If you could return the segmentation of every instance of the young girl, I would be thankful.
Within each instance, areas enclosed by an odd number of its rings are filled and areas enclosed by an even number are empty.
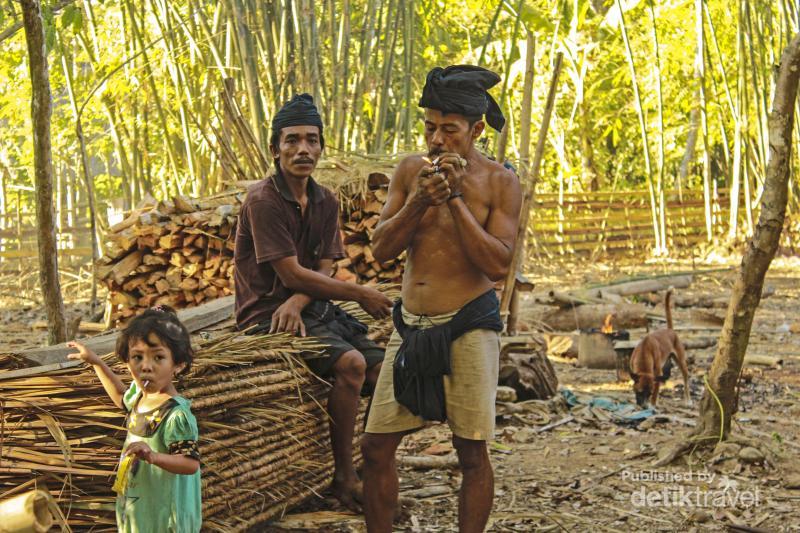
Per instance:
[[[134,382],[126,389],[119,377],[93,352],[78,342],[68,343],[79,352],[67,356],[91,364],[112,401],[127,412],[126,423],[128,433],[121,458],[131,457],[132,462],[125,485],[119,488],[116,506],[117,525],[120,532],[158,532],[193,533],[200,530],[201,522],[200,472],[197,423],[190,410],[190,402],[178,395],[172,380],[179,374],[189,370],[193,357],[189,334],[172,309],[164,305],[148,310],[131,321],[118,338],[116,348],[117,356],[127,364]]]

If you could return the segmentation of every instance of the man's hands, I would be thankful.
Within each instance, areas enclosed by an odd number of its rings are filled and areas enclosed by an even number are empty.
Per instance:
[[[450,191],[450,195],[462,192],[463,181],[466,174],[467,161],[458,154],[449,152],[439,154],[438,161],[438,166],[440,170],[445,175]]]
[[[384,318],[390,315],[392,308],[392,301],[382,293],[370,287],[361,286],[362,291],[362,295],[358,302],[364,311],[371,315],[373,318],[380,319]]]
[[[284,302],[273,314],[271,318],[271,324],[269,333],[286,332],[304,337],[306,336],[306,328],[301,316],[302,310],[313,300],[308,296],[297,292]],[[360,297],[356,300],[366,312],[376,319],[386,318],[391,313],[392,303],[384,294],[370,287],[360,286]]]
[[[436,206],[444,204],[452,194],[460,193],[466,171],[467,161],[457,153],[446,152],[441,154],[432,161],[425,158],[427,163],[419,170],[416,197],[417,201],[427,206]]]
[[[80,360],[92,366],[101,364],[102,361],[98,355],[81,343],[74,341],[67,342],[68,347],[77,349],[78,353],[67,354],[68,359],[75,360]]]
[[[305,325],[301,317],[301,312],[312,299],[302,294],[295,294],[284,302],[272,315],[269,333],[286,332],[297,334],[302,337],[306,337],[306,332]]]
[[[437,172],[437,167],[426,163],[420,170],[417,177],[418,183],[415,200],[426,206],[435,206],[442,205],[447,199],[451,193],[447,180],[444,174]]]

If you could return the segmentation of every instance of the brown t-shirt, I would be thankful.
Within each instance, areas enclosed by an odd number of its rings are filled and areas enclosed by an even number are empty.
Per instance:
[[[270,262],[286,257],[296,256],[301,266],[312,270],[318,269],[320,259],[339,259],[345,256],[338,223],[339,202],[332,192],[309,178],[307,187],[308,201],[304,214],[286,184],[284,177],[278,172],[274,177],[265,179],[250,187],[240,212],[235,245],[235,310],[237,325],[241,328],[256,324],[269,322],[274,311],[294,293],[283,284]]]

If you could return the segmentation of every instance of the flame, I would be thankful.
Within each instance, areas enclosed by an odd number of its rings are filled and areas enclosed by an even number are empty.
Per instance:
[[[601,329],[602,333],[609,334],[614,332],[614,329],[612,323],[613,314],[608,314],[605,318],[604,323]]]

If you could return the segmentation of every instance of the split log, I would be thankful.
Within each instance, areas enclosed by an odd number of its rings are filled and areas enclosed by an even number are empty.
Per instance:
[[[592,288],[588,290],[590,294],[595,294],[596,298],[603,292],[625,296],[654,292],[663,291],[669,288],[685,288],[690,286],[693,280],[693,275],[681,275],[677,276],[662,277],[651,279],[646,279]]]
[[[564,291],[554,290],[549,292],[546,298],[538,297],[536,302],[551,305],[557,305],[563,307],[571,307],[590,304],[596,304],[611,303],[616,304],[623,303],[623,297],[633,295],[662,291],[671,287],[676,288],[686,288],[692,283],[692,275],[675,276],[646,279],[608,285]]]
[[[648,308],[642,304],[621,304],[601,304],[583,305],[573,308],[548,310],[543,315],[534,318],[556,331],[571,331],[577,329],[583,329],[600,328],[609,314],[613,314],[613,326],[617,329],[643,327],[647,325]]]
[[[458,468],[458,458],[453,454],[444,456],[400,456],[398,459],[399,466],[420,470]]]
[[[104,323],[94,322],[80,322],[77,328],[77,332],[88,333],[99,333],[104,331],[107,329]],[[32,329],[46,329],[48,324],[44,321],[36,321],[31,325]]]
[[[686,308],[690,307],[726,309],[730,301],[730,291],[725,291],[724,294],[717,293],[713,295],[704,294],[698,295],[686,295],[674,294],[672,300],[674,306]],[[657,305],[663,303],[663,296],[651,293],[644,296],[644,299],[652,304]],[[768,286],[762,292],[762,298],[766,298],[775,294],[775,288]]]
[[[752,354],[746,354],[744,360],[744,364],[749,365],[768,366],[775,367],[783,364],[782,358],[778,357],[764,355]]]
[[[695,350],[709,348],[715,346],[717,343],[717,339],[712,337],[699,337],[695,338],[681,338],[681,342],[686,350]],[[641,342],[641,338],[636,340],[622,341],[614,341],[613,344],[615,350],[632,350]]]

